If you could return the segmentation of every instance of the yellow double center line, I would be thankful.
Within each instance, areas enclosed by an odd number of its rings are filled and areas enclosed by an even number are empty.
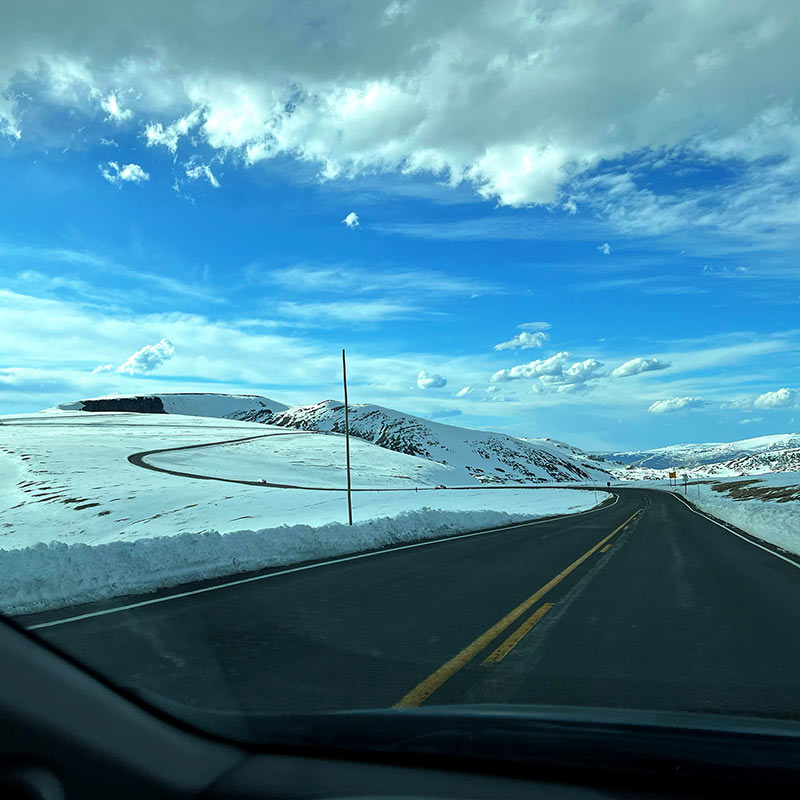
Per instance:
[[[643,510],[639,509],[613,531],[483,633],[451,659],[422,681],[395,704],[395,708],[415,707],[420,705],[457,672],[483,650],[520,617],[591,556],[605,545],[620,531],[636,518]],[[528,620],[505,642],[486,659],[490,663],[500,661],[513,647],[547,612],[553,604],[545,604]]]

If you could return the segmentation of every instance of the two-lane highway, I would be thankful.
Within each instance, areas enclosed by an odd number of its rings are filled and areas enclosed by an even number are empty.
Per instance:
[[[128,687],[152,691],[183,703],[214,708],[301,711],[462,703],[543,703],[739,712],[800,717],[800,568],[728,532],[666,493],[625,488],[614,505],[579,515],[290,570],[277,570],[249,581],[125,601],[125,607],[82,608],[80,618],[67,621],[55,614],[24,619],[38,634]]]

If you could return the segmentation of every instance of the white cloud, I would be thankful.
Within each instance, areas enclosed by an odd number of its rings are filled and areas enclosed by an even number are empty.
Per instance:
[[[359,219],[358,215],[354,212],[349,212],[341,222],[345,224],[349,228],[354,228],[359,226]]]
[[[540,382],[546,385],[576,385],[583,384],[600,376],[600,371],[604,363],[592,358],[574,363],[559,374],[547,374],[540,376]]]
[[[144,136],[148,147],[155,146],[163,146],[172,153],[176,153],[180,138],[186,135],[201,122],[201,111],[197,109],[165,126],[160,122],[151,123],[146,126]]]
[[[495,345],[493,349],[497,351],[512,349],[528,349],[541,347],[544,342],[549,338],[548,334],[542,331],[533,332],[523,331],[507,341]]]
[[[571,394],[588,391],[589,387],[589,384],[585,382],[581,382],[577,383],[571,383],[558,385],[556,391],[560,394]]]
[[[424,370],[420,370],[417,379],[417,386],[421,389],[431,389],[442,388],[447,384],[447,380],[443,376],[434,374],[429,374]]]
[[[507,369],[500,369],[491,376],[491,382],[505,381],[528,378],[536,378],[544,375],[555,376],[563,373],[565,363],[572,357],[568,351],[562,351],[546,359],[539,359]]]
[[[675,412],[683,410],[689,410],[703,408],[706,404],[705,400],[693,397],[673,397],[675,398],[664,399],[653,402],[647,410],[651,413],[658,414]]]
[[[790,409],[800,408],[800,389],[784,387],[773,391],[769,391],[756,395],[747,396],[731,401],[723,403],[722,408],[750,412],[757,410]]]
[[[286,156],[315,165],[323,178],[394,171],[432,173],[453,184],[470,181],[479,194],[512,205],[548,204],[572,213],[587,202],[624,224],[658,226],[686,221],[715,225],[722,221],[688,193],[663,198],[623,180],[586,184],[594,168],[614,179],[614,162],[633,153],[666,164],[689,155],[716,160],[740,159],[751,184],[747,198],[728,192],[716,202],[743,227],[758,216],[752,200],[766,201],[773,190],[770,215],[789,224],[796,202],[797,165],[800,161],[799,89],[795,80],[796,28],[794,4],[764,1],[724,5],[726,25],[719,25],[721,5],[695,2],[598,4],[590,0],[540,4],[475,0],[452,3],[348,3],[322,15],[314,5],[301,4],[274,26],[275,3],[254,3],[223,12],[210,4],[191,14],[175,14],[171,3],[142,0],[135,20],[105,13],[101,0],[87,0],[77,11],[71,4],[53,3],[33,21],[25,4],[4,14],[0,48],[0,128],[16,138],[27,123],[37,135],[63,136],[62,115],[21,113],[29,98],[90,116],[95,97],[114,98],[117,116],[124,114],[114,87],[131,86],[139,112],[147,116],[146,141],[176,151],[180,142],[230,152],[245,163]],[[308,31],[313,29],[325,47],[308,49]]]
[[[552,326],[549,322],[539,321],[535,321],[531,322],[523,323],[517,326],[519,330],[530,331],[543,331],[548,329]]]
[[[671,363],[657,358],[636,357],[625,362],[610,373],[612,377],[617,378],[628,377],[650,371],[657,371],[666,369],[671,367]]]
[[[753,406],[757,409],[792,408],[796,408],[800,407],[800,389],[781,388],[777,390],[764,393],[756,397],[753,402]]]
[[[421,312],[419,306],[399,301],[377,299],[375,300],[324,302],[314,302],[304,303],[289,301],[278,303],[277,310],[281,316],[304,321],[308,323],[366,323],[392,319],[401,319],[420,316]]]
[[[121,166],[115,161],[109,161],[104,168],[101,164],[99,168],[103,177],[112,184],[119,186],[126,182],[139,183],[149,180],[150,176],[142,167],[134,163],[131,163]]]
[[[537,378],[543,386],[560,386],[585,384],[603,376],[602,369],[603,363],[596,359],[591,358],[571,363],[572,355],[567,351],[562,351],[546,359],[539,359],[507,369],[498,370],[491,377],[491,383],[524,379]]]
[[[355,267],[345,264],[334,266],[320,266],[313,264],[304,264],[267,271],[255,262],[247,269],[248,278],[256,282],[270,282],[297,291],[361,294],[376,292],[389,292],[405,294],[412,290],[418,298],[419,293],[450,295],[496,294],[506,292],[501,286],[484,281],[448,273],[422,269],[412,270],[408,269],[385,271]]]
[[[130,109],[123,109],[120,105],[116,94],[112,92],[100,101],[101,108],[107,113],[106,121],[111,121],[120,123],[133,118],[133,111]]]
[[[409,14],[415,4],[415,0],[410,0],[407,2],[402,3],[397,0],[394,0],[385,8],[384,13],[387,21],[393,21],[396,17]]]
[[[473,391],[471,386],[463,386],[456,394],[457,397],[463,397],[469,394]]]
[[[146,345],[131,355],[117,368],[116,372],[124,374],[132,375],[152,372],[175,355],[175,348],[169,340],[163,338],[154,345]]]
[[[212,171],[209,165],[201,163],[190,162],[185,168],[185,173],[188,178],[192,180],[198,180],[203,179],[207,180],[210,185],[215,188],[220,188],[220,183]]]
[[[97,374],[111,372],[115,369],[113,364],[105,364],[103,365],[99,365],[92,370],[92,373]]]
[[[599,250],[602,254],[607,255],[611,255],[611,248],[610,243],[606,242],[601,245],[598,245],[597,250]]]

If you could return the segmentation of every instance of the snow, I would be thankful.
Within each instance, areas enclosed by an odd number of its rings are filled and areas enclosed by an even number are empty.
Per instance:
[[[688,487],[688,498],[701,509],[762,539],[795,554],[800,554],[800,471],[776,473],[700,484]],[[748,495],[757,495],[747,500]],[[769,487],[774,488],[773,492],[768,491]]]
[[[346,485],[345,437],[339,434],[327,435],[322,433],[292,432],[272,426],[264,426],[267,435],[255,440],[200,449],[168,452],[146,457],[146,463],[171,470],[231,479],[253,481],[262,480],[293,485],[345,489]],[[351,438],[351,475],[353,488],[412,488],[420,486],[455,485],[454,479],[461,476],[453,467],[382,448],[356,438]]]
[[[517,484],[605,481],[611,476],[594,459],[574,448],[549,440],[527,440],[503,434],[474,430],[432,421],[377,405],[349,405],[349,421],[351,433],[384,448],[415,455],[453,467],[455,479],[459,484]],[[275,415],[271,422],[276,425],[314,431],[342,431],[344,427],[344,405],[336,401],[329,400],[310,406],[295,407]]]
[[[460,484],[506,484],[604,482],[610,477],[597,458],[569,445],[549,439],[524,439],[503,434],[473,430],[435,422],[392,409],[370,404],[350,404],[350,434],[389,450],[418,456],[454,468],[448,478]],[[344,405],[338,401],[328,400],[311,405],[290,407],[268,398],[252,395],[190,394],[165,393],[149,395],[116,395],[60,404],[52,410],[99,412],[122,411],[216,417],[269,424],[296,429],[323,432],[342,432],[344,428]]]
[[[800,433],[788,433],[764,436],[731,442],[721,442],[674,445],[650,450],[604,453],[598,454],[609,460],[649,468],[653,470],[681,469],[692,468],[741,458],[754,454],[795,449],[800,448]]]
[[[590,508],[596,502],[592,492],[549,488],[354,492],[354,527],[347,526],[345,493],[336,491],[286,489],[173,476],[135,466],[126,459],[131,453],[270,434],[248,442],[151,455],[145,460],[155,466],[234,480],[264,480],[310,486],[343,487],[344,442],[342,435],[296,432],[257,423],[176,415],[52,410],[45,413],[0,418],[0,502],[4,505],[0,542],[0,610],[20,614],[170,586],[185,582],[364,550],[390,544]],[[457,468],[353,439],[351,443],[354,487],[367,489],[452,486]]]
[[[288,410],[288,406],[265,397],[254,395],[237,395],[214,393],[163,393],[144,395],[110,395],[59,404],[48,411],[87,411],[96,412],[126,411],[152,413],[153,401],[163,409],[160,413],[206,417],[214,417],[257,422],[269,422],[276,413]]]
[[[674,488],[667,479],[649,480],[645,479],[620,482],[619,485],[675,492],[690,501],[694,506],[759,538],[792,553],[800,555],[800,471],[783,472],[745,476],[737,475],[720,480],[691,478],[685,491],[682,481]]]

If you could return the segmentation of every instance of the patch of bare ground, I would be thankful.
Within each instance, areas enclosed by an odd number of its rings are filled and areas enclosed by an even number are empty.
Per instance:
[[[721,482],[711,487],[713,491],[724,493],[736,500],[756,500],[781,502],[800,501],[800,485],[778,486],[768,486],[760,485],[761,481],[757,479],[742,480]]]

